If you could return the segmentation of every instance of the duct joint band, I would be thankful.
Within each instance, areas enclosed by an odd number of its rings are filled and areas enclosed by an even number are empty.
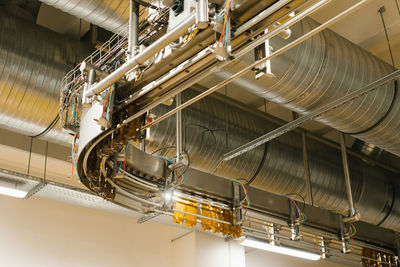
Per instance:
[[[388,210],[388,211],[384,217],[377,225],[377,226],[381,226],[389,216],[391,213],[393,209],[396,197],[396,190],[395,186],[392,186],[392,195],[393,195],[391,204]]]
[[[388,116],[391,112],[394,106],[394,102],[395,103],[398,96],[398,81],[396,80],[394,80],[394,92],[393,96],[392,101],[387,111],[375,124],[364,130],[357,132],[352,133],[346,132],[345,133],[345,134],[352,135],[358,135],[363,134],[375,128],[381,124]]]

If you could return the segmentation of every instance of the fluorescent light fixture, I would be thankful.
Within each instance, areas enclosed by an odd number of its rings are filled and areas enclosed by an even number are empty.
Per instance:
[[[241,243],[241,245],[268,251],[286,255],[297,257],[301,258],[315,261],[321,259],[320,255],[309,252],[304,251],[292,248],[279,246],[272,245],[266,242],[261,241],[261,240],[245,238]]]
[[[20,198],[24,198],[27,194],[27,192],[25,191],[13,188],[6,187],[2,186],[0,186],[0,194],[1,194],[14,197]]]

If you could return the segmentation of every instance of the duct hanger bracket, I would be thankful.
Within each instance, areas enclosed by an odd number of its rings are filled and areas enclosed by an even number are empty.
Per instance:
[[[243,217],[240,201],[241,203],[241,193],[240,191],[241,187],[239,183],[233,182],[232,185],[232,202],[233,220],[233,224],[235,225],[239,225],[242,221],[242,215]]]
[[[29,191],[25,197],[25,199],[27,199],[33,196],[40,191],[47,185],[47,182],[48,181],[44,180],[42,181],[36,185]]]
[[[396,252],[395,259],[398,264],[400,263],[400,258],[399,260],[400,254],[400,233],[396,232],[393,234],[395,235],[396,245]]]
[[[339,214],[340,226],[340,230],[342,245],[342,252],[345,253],[350,253],[352,250],[352,243],[353,239],[352,238],[351,227],[351,223],[349,222],[345,222],[343,216]]]
[[[301,240],[302,238],[302,228],[300,214],[301,213],[297,212],[295,207],[288,198],[289,211],[290,217],[289,225],[291,228],[291,239],[297,241]]]
[[[153,219],[154,218],[155,218],[162,214],[158,212],[152,212],[154,213],[150,213],[140,217],[137,219],[137,223],[140,224],[144,223]]]
[[[263,76],[270,77],[270,78],[275,77],[271,70],[271,62],[272,61],[268,60],[261,63],[253,69],[255,72],[255,78],[258,79]],[[255,61],[257,61],[270,56],[273,50],[271,46],[269,44],[269,39],[267,39],[264,43],[255,48],[254,49],[254,53]],[[269,30],[265,30],[265,34],[267,34]]]

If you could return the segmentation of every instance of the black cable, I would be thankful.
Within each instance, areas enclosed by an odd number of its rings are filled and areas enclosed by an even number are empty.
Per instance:
[[[167,150],[172,148],[176,148],[176,146],[166,146],[161,148],[160,148],[152,152],[151,155],[153,155],[158,152],[163,150]],[[163,152],[164,154],[164,151]]]
[[[305,201],[304,197],[299,194],[295,193],[291,193],[287,194],[284,194],[288,196],[294,195],[300,197],[302,200],[302,208],[300,209],[303,213],[305,206]]]
[[[185,150],[184,149],[184,154],[186,154],[188,158],[188,163],[184,171],[182,171],[182,174],[185,174],[189,168],[191,163],[191,159],[189,153]],[[165,149],[169,149],[174,148],[176,149],[176,146],[166,146],[161,148],[160,148],[152,152],[151,155],[155,155],[154,154]],[[163,154],[162,152],[161,154]]]
[[[41,137],[45,135],[52,130],[57,123],[59,119],[59,115],[58,112],[56,116],[46,129],[42,131],[42,132],[38,134],[33,136],[28,136],[32,138],[37,138]]]
[[[252,177],[247,183],[249,186],[252,183],[259,174],[263,167],[265,162],[266,157],[268,150],[268,146],[269,142],[266,142],[264,146],[264,150],[263,154],[262,159],[256,171]]]

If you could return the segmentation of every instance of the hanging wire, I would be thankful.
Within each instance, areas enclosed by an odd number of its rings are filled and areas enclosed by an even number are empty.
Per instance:
[[[398,0],[394,0],[398,11],[400,17],[400,6]]]
[[[385,34],[388,47],[392,64],[392,65],[395,69],[395,64],[393,56],[392,51],[388,34],[386,25],[383,14],[386,10],[384,6],[382,6],[378,11],[380,14]]]
[[[241,224],[245,220],[248,210],[250,206],[250,200],[249,195],[244,183],[239,180],[245,180],[243,179],[226,178],[234,182],[240,184],[242,188],[244,193],[244,197],[243,200],[240,201],[240,203],[244,203],[242,202],[246,201],[246,205],[244,214],[241,220]]]
[[[186,178],[183,172],[179,169],[175,169],[175,175],[177,183],[177,185],[182,185],[186,182]],[[173,164],[173,160],[165,156],[161,155],[155,155],[155,157],[163,159],[167,161],[171,164]]]
[[[29,152],[28,167],[27,174],[29,177],[30,173],[30,167],[31,163],[32,149],[33,143],[33,139],[31,136],[30,141],[30,147]]]

